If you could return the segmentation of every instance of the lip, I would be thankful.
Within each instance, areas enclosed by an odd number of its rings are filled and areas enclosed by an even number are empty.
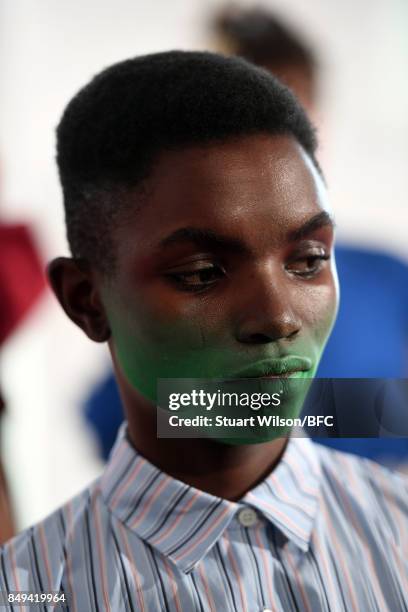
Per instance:
[[[302,372],[306,372],[312,369],[312,362],[308,357],[290,355],[279,358],[265,360],[254,363],[247,367],[237,371],[234,376],[237,378],[257,378],[270,379],[287,377]]]

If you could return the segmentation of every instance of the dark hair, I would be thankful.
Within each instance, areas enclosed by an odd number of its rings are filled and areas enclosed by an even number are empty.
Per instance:
[[[257,133],[291,134],[303,147],[317,166],[314,156],[316,145],[314,131],[303,110],[291,92],[265,70],[256,67],[241,59],[204,52],[171,51],[138,57],[118,63],[102,71],[69,102],[57,129],[57,161],[63,191],[68,240],[73,257],[86,259],[106,270],[114,263],[112,229],[129,198],[123,197],[129,189],[141,187],[160,152]]]
[[[268,10],[262,7],[242,8],[232,5],[225,8],[215,16],[211,25],[216,34],[221,37],[228,47],[231,53],[242,57],[260,66],[281,66],[294,65],[301,66],[312,78],[318,66],[313,52],[302,38]]]

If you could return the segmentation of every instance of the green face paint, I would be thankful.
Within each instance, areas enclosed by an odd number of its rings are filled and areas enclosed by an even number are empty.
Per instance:
[[[126,378],[132,387],[152,402],[152,410],[156,410],[158,383],[166,379],[172,379],[173,389],[180,393],[189,392],[193,389],[201,389],[207,393],[213,393],[217,390],[233,392],[239,389],[247,394],[262,393],[274,394],[283,390],[281,406],[270,410],[254,411],[249,407],[218,406],[212,415],[230,418],[248,418],[253,416],[272,415],[280,416],[286,419],[298,417],[311,382],[316,372],[328,331],[326,323],[316,335],[308,334],[291,346],[290,355],[276,359],[276,349],[270,344],[268,357],[263,349],[262,359],[250,361],[248,356],[237,350],[217,345],[224,334],[214,332],[207,335],[206,345],[201,342],[202,329],[198,322],[190,319],[152,327],[150,334],[137,317],[129,320],[116,303],[110,318],[110,323],[117,360]],[[228,425],[219,427],[203,428],[200,434],[214,438],[226,444],[238,445],[265,442],[287,434],[289,429],[274,422],[260,424],[257,419],[252,428],[244,429]],[[182,409],[182,417],[193,418],[207,413],[202,406]],[[300,369],[282,379],[259,378],[269,374],[277,369],[284,373],[286,368]],[[178,437],[180,431],[173,429],[171,436]],[[169,405],[163,406],[167,411]]]

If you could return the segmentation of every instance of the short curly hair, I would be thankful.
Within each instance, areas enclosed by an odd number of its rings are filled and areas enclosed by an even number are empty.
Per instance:
[[[317,166],[315,156],[316,142],[314,130],[301,106],[291,92],[269,73],[241,59],[205,52],[171,51],[137,57],[112,65],[93,78],[69,103],[57,128],[57,161],[63,192],[68,241],[73,257],[86,260],[106,271],[114,269],[114,252],[113,229],[130,198],[126,198],[127,191],[142,186],[159,154],[167,150],[181,149],[190,146],[223,141],[233,137],[262,133],[292,135],[302,146]]]

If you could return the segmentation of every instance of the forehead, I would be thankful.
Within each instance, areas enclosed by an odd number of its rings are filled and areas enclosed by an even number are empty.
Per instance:
[[[267,231],[271,237],[293,229],[313,215],[328,208],[324,183],[309,157],[292,137],[284,136],[254,135],[202,146],[191,147],[178,151],[164,152],[156,162],[148,181],[148,186],[144,200],[134,217],[134,223],[127,224],[127,231],[131,225],[133,239],[143,244],[160,242],[166,235],[184,226],[204,227],[238,236],[244,240],[255,241]]]

